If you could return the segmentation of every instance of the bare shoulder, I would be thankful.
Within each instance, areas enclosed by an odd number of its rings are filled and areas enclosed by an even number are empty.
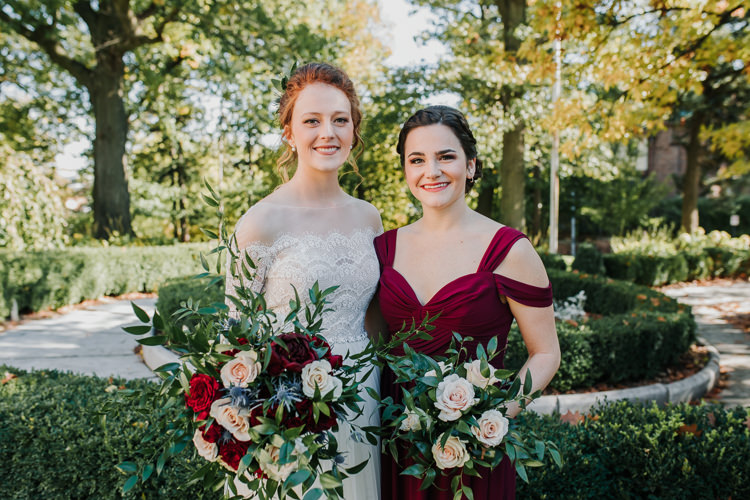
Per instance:
[[[356,212],[359,219],[363,221],[363,226],[369,226],[377,232],[382,232],[383,229],[381,217],[380,213],[377,208],[370,203],[366,201],[352,197],[352,204]]]
[[[234,231],[237,241],[238,248],[245,248],[254,243],[258,243],[268,245],[273,243],[281,229],[278,213],[272,205],[261,200],[250,208],[238,221]]]
[[[529,240],[525,237],[517,240],[513,245],[505,258],[495,272],[512,279],[538,287],[545,287],[549,284],[549,280],[543,264],[538,254]]]

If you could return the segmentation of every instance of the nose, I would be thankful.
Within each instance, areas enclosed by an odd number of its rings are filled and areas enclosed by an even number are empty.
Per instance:
[[[436,178],[440,176],[442,172],[439,163],[433,159],[427,159],[426,162],[425,175],[429,178]]]
[[[334,127],[332,121],[326,120],[328,121],[324,121],[320,129],[320,134],[321,138],[328,139],[333,138],[335,134],[334,133]]]

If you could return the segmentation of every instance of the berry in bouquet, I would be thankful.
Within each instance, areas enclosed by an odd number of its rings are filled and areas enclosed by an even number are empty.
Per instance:
[[[479,476],[488,469],[495,469],[507,456],[523,480],[528,481],[526,467],[541,467],[547,454],[559,467],[562,458],[555,444],[539,439],[532,432],[517,425],[515,420],[505,417],[509,404],[518,404],[523,408],[540,395],[540,391],[531,392],[531,374],[527,371],[524,381],[513,377],[514,371],[496,368],[492,363],[497,354],[497,337],[488,341],[486,349],[480,343],[472,354],[463,345],[471,337],[463,338],[455,332],[444,357],[436,357],[417,352],[408,345],[408,339],[419,338],[429,340],[430,318],[425,318],[424,322],[398,334],[389,342],[379,348],[380,363],[395,374],[395,382],[400,385],[402,394],[401,402],[389,397],[381,399],[382,447],[403,469],[401,473],[421,479],[421,490],[430,487],[439,475],[451,477],[450,487],[455,499],[473,498],[471,488],[464,484],[463,475]]]
[[[136,315],[147,325],[127,328],[128,333],[143,334],[146,328],[158,331],[158,335],[137,340],[145,345],[167,345],[180,356],[180,362],[167,364],[155,369],[162,381],[140,392],[123,393],[151,422],[141,443],[146,447],[157,441],[161,443],[142,464],[127,462],[119,468],[136,472],[125,484],[125,490],[161,471],[167,459],[188,448],[207,461],[190,480],[230,496],[238,496],[238,485],[258,498],[341,498],[343,479],[364,469],[368,460],[345,469],[334,432],[344,425],[348,426],[361,412],[360,381],[366,380],[372,368],[373,347],[346,358],[332,354],[331,347],[321,334],[323,313],[327,311],[326,298],[336,287],[320,290],[317,283],[307,292],[308,300],[301,300],[296,290],[287,317],[279,318],[266,307],[264,296],[241,284],[251,282],[255,267],[248,255],[240,257],[227,242],[226,235],[222,228],[220,243],[211,253],[228,252],[229,268],[241,274],[234,294],[224,298],[234,306],[230,309],[224,302],[203,304],[188,299],[172,318],[152,317],[133,304]],[[351,438],[378,443],[372,429],[352,429]],[[216,274],[211,275],[206,259],[200,256],[206,271],[195,278],[212,278],[210,286],[223,279],[217,264]],[[183,408],[174,420],[174,407]]]

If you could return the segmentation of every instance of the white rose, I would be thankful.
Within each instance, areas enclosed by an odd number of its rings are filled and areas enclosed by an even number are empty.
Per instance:
[[[230,405],[231,398],[221,398],[213,403],[210,410],[210,416],[214,418],[217,423],[232,433],[235,438],[240,441],[250,441],[249,430],[250,426],[248,418],[239,414],[238,410]]]
[[[472,426],[471,430],[480,443],[486,446],[491,447],[499,445],[508,431],[509,425],[508,419],[499,411],[494,409],[485,411],[477,421],[479,426]]]
[[[489,378],[483,376],[481,372],[481,360],[475,360],[470,363],[465,363],[464,367],[467,373],[465,378],[475,386],[481,388],[485,388],[500,381],[494,377],[495,368],[489,363],[490,374]]]
[[[458,467],[463,467],[470,457],[467,451],[463,441],[459,440],[456,436],[450,436],[447,440],[444,447],[439,446],[443,436],[441,435],[432,447],[432,452],[436,465],[441,469],[446,469]]]
[[[286,480],[291,473],[295,471],[297,464],[294,462],[283,464],[279,464],[280,448],[269,443],[262,449],[258,453],[258,461],[260,468],[268,478],[278,482],[282,482]]]
[[[330,364],[327,360],[316,360],[304,366],[301,375],[303,393],[310,398],[314,396],[316,386],[319,390],[321,395],[324,396],[333,390],[333,400],[337,400],[341,396],[343,389],[343,385],[341,380],[330,374],[332,368]]]
[[[420,417],[417,413],[410,410],[406,408],[406,418],[402,421],[400,426],[400,430],[408,432],[409,431],[416,431],[421,429]]]
[[[441,371],[441,375],[446,373],[446,372],[451,370],[453,368],[451,364],[447,364],[443,361],[439,361],[438,364]],[[426,372],[424,376],[427,377],[437,377],[437,374],[435,370],[431,370],[427,372]]]
[[[202,431],[199,428],[195,433],[193,438],[193,442],[200,456],[209,461],[215,461],[218,457],[218,446],[214,443],[209,442],[204,439]]]
[[[262,365],[258,360],[258,354],[254,351],[241,351],[235,355],[235,358],[225,364],[221,370],[221,377],[224,387],[229,388],[232,386],[246,387],[256,379],[262,369]]]
[[[455,374],[451,374],[439,383],[436,392],[436,401],[434,405],[440,412],[438,418],[444,421],[451,421],[456,420],[461,417],[462,413],[478,402],[479,400],[474,398],[474,389],[471,383]]]

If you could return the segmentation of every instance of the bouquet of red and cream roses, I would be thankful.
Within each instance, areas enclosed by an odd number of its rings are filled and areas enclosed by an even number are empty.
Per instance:
[[[235,495],[244,488],[260,499],[308,494],[304,498],[340,498],[343,492],[342,480],[364,468],[366,461],[344,470],[334,431],[354,420],[361,411],[360,381],[368,378],[374,347],[344,359],[333,354],[330,346],[320,333],[327,296],[336,289],[319,290],[317,283],[307,293],[305,302],[296,293],[286,317],[279,318],[266,307],[264,296],[243,285],[251,281],[255,266],[247,255],[241,257],[223,235],[214,253],[229,252],[229,269],[235,271],[235,294],[226,294],[226,301],[203,305],[188,299],[170,320],[156,314],[151,318],[133,304],[136,314],[147,325],[127,328],[130,333],[143,334],[148,327],[161,333],[138,341],[148,345],[167,345],[180,356],[180,361],[162,366],[155,370],[162,379],[161,384],[130,396],[154,423],[143,438],[144,443],[160,440],[165,443],[154,455],[155,465],[143,464],[128,481],[147,480],[153,471],[160,472],[166,460],[191,444],[208,463],[197,472],[193,480]],[[370,429],[351,429],[352,438],[378,443]],[[162,417],[176,405],[185,406],[178,418],[169,420]],[[217,270],[216,276],[207,272],[197,277],[222,279]]]
[[[478,466],[494,469],[507,456],[514,465],[520,477],[527,481],[526,466],[542,466],[546,450],[559,466],[562,458],[554,444],[537,439],[531,432],[518,428],[505,414],[511,402],[525,407],[539,392],[531,393],[531,377],[528,371],[523,383],[519,378],[512,380],[513,371],[495,368],[491,362],[497,355],[497,339],[493,338],[485,349],[480,343],[472,360],[463,344],[472,338],[463,339],[455,333],[445,357],[432,357],[415,351],[408,346],[408,338],[425,337],[423,330],[413,329],[398,335],[381,352],[382,363],[394,372],[402,393],[399,402],[390,397],[381,399],[383,434],[383,447],[404,469],[401,473],[421,478],[423,489],[432,485],[439,473],[452,476],[451,489],[458,499],[463,495],[473,498],[470,488],[463,484],[463,474],[479,476]],[[393,354],[392,349],[398,346],[404,355]],[[421,329],[430,329],[427,319]]]

